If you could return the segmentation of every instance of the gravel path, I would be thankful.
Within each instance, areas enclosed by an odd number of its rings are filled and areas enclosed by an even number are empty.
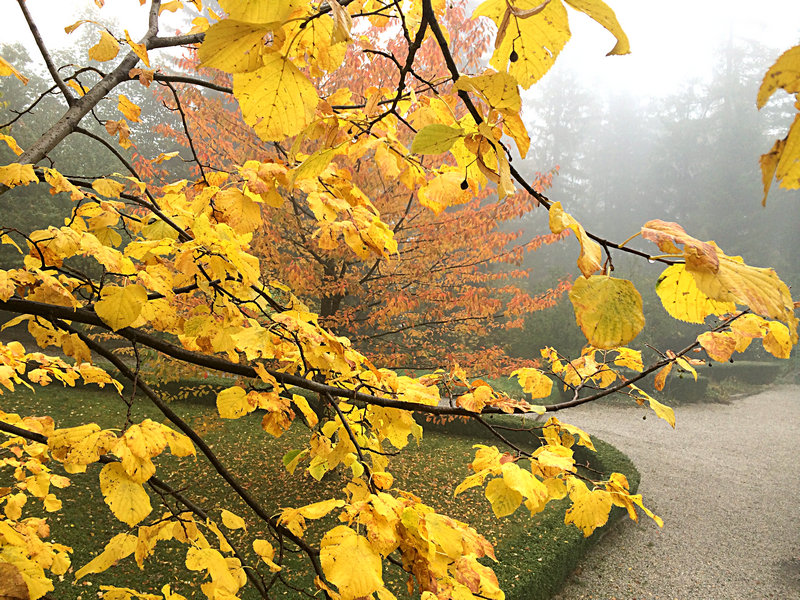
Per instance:
[[[651,412],[624,407],[588,406],[570,410],[563,419],[599,436],[630,456],[642,475],[640,490],[647,506],[666,521],[662,531],[643,514],[638,525],[626,519],[606,534],[606,539],[595,547],[568,581],[557,600],[591,599],[642,600],[699,600],[800,599],[800,386],[780,386],[753,396],[733,399],[730,404],[696,404],[676,408],[677,428],[673,430]]]

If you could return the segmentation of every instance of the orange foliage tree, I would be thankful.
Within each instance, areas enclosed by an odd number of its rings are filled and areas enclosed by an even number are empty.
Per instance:
[[[332,599],[393,598],[398,591],[385,569],[400,570],[410,592],[426,600],[505,598],[489,561],[496,560],[492,544],[470,525],[438,512],[392,476],[399,452],[423,434],[418,415],[464,416],[494,434],[497,446],[476,445],[468,475],[453,491],[455,495],[478,487],[498,519],[523,509],[538,514],[553,500],[569,498],[563,519],[588,535],[606,523],[613,505],[625,507],[633,519],[642,511],[660,524],[621,474],[578,470],[575,449],[595,449],[589,434],[552,416],[541,427],[523,428],[535,442],[527,449],[511,442],[490,415],[553,413],[620,392],[675,426],[675,413],[636,385],[652,374],[658,390],[675,369],[696,374],[695,350],[721,362],[759,338],[767,351],[786,359],[798,338],[791,293],[772,269],[754,267],[669,222],[651,220],[625,242],[615,243],[588,230],[512,165],[510,144],[524,156],[530,141],[522,120],[520,92],[544,76],[570,37],[568,9],[584,12],[616,36],[612,54],[628,53],[628,38],[603,0],[485,0],[471,15],[488,25],[464,37],[447,0],[220,0],[223,16],[192,2],[150,0],[142,38],[83,19],[66,29],[93,28],[96,44],[64,68],[57,67],[25,0],[17,1],[64,108],[40,138],[23,149],[8,130],[0,138],[14,158],[0,168],[0,192],[12,202],[65,194],[74,204],[68,218],[27,234],[12,222],[0,221],[0,241],[19,250],[19,261],[0,273],[0,309],[18,314],[7,326],[25,326],[40,347],[58,347],[56,356],[14,342],[0,343],[0,385],[6,390],[60,383],[111,386],[121,394],[123,418],[64,424],[26,404],[22,415],[0,410],[1,454],[0,581],[12,597],[41,599],[61,580],[89,579],[126,559],[147,570],[155,547],[170,546],[179,574],[156,590],[105,587],[104,597],[182,600],[191,571],[202,574],[201,593],[211,600],[231,600],[249,590],[266,599],[278,588],[300,594],[287,572],[297,555],[306,562],[308,593]],[[588,340],[581,356],[569,361],[550,346],[541,349],[542,368],[522,367],[512,373],[529,399],[508,395],[457,367],[418,377],[405,376],[383,366],[341,334],[366,314],[372,336],[420,323],[396,321],[403,310],[434,315],[438,303],[447,322],[437,355],[429,338],[421,348],[429,360],[445,364],[451,339],[469,334],[458,314],[494,317],[500,310],[510,321],[536,304],[492,281],[493,274],[476,269],[460,290],[439,289],[454,280],[420,275],[449,269],[457,279],[465,261],[494,260],[514,239],[495,230],[495,221],[535,205],[548,209],[550,235],[573,234],[580,276],[569,291],[577,324]],[[254,493],[229,461],[162,395],[141,362],[142,349],[227,377],[208,420],[240,419],[258,410],[261,435],[279,436],[304,426],[301,446],[283,455],[282,466],[294,477],[308,477],[309,504],[287,507]],[[134,165],[127,157],[144,116],[129,90],[158,84],[169,94],[181,84],[236,97],[243,119],[265,145],[243,129],[230,108],[230,127],[210,127],[205,138],[234,138],[229,144],[197,144],[186,114],[201,104],[188,95],[172,95],[197,172],[186,176],[169,148]],[[641,297],[631,282],[614,273],[613,259],[623,252],[663,267],[655,288],[668,314],[700,325],[713,315],[718,321],[683,350],[665,350],[647,365],[640,351],[627,347],[644,327]],[[46,516],[62,511],[59,489],[71,484],[96,489],[120,524],[94,558],[70,574],[71,549],[59,541],[66,524]],[[63,173],[46,159],[75,134],[95,140],[118,159],[125,174]],[[184,463],[162,455],[201,459],[222,489],[216,498],[199,498],[174,483]],[[164,49],[196,45],[201,66],[228,76],[161,71]],[[764,159],[765,175],[794,186],[790,137]],[[470,221],[476,244],[494,234],[488,251],[461,257],[445,237],[464,233],[456,217]],[[763,102],[776,87],[798,90],[796,72],[781,65],[767,80]],[[313,250],[321,252],[316,279],[294,276],[291,263]],[[166,35],[160,30],[164,11],[179,11],[193,24],[187,33]],[[370,290],[391,280],[397,304],[369,310]],[[457,51],[459,43],[491,48],[488,67]],[[352,74],[377,70],[360,85],[336,74],[350,56]],[[334,471],[346,481],[333,493],[313,484]],[[0,76],[26,78],[15,66],[0,58]],[[406,200],[401,209],[380,208],[382,195]],[[143,401],[159,416],[143,419],[132,408]],[[546,404],[556,383],[569,392],[565,399]],[[325,259],[345,273],[325,278]],[[442,240],[421,251],[435,231]],[[355,282],[371,284],[356,296]]]
[[[523,191],[498,203],[490,189],[458,191],[471,199],[446,209],[454,199],[443,199],[437,190],[421,198],[396,179],[401,173],[400,159],[388,146],[375,144],[359,160],[351,177],[367,197],[371,198],[382,220],[391,227],[397,247],[395,254],[373,258],[367,250],[358,255],[315,234],[326,209],[318,203],[308,206],[302,192],[294,192],[277,201],[254,235],[253,248],[261,260],[262,272],[283,281],[318,313],[324,326],[350,339],[356,347],[369,353],[377,364],[398,368],[429,369],[456,363],[474,372],[493,377],[511,369],[536,364],[531,358],[509,357],[502,345],[494,342],[496,331],[523,327],[526,314],[553,306],[571,285],[566,277],[537,295],[530,292],[530,269],[519,268],[526,253],[563,238],[564,234],[546,234],[523,240],[521,229],[514,229],[515,221],[535,208],[537,200]],[[227,171],[251,158],[270,162],[280,159],[280,149],[260,139],[244,121],[229,97],[208,97],[192,86],[180,85],[163,91],[163,101],[183,117],[178,127],[160,123],[156,129],[196,154],[198,163],[217,171]],[[324,81],[322,91],[332,94],[345,87],[349,90],[349,103],[363,104],[390,89],[396,63],[404,61],[408,50],[401,38],[391,40],[379,51],[382,28],[371,24],[359,35],[371,44],[368,52],[350,46],[340,67]],[[465,70],[476,70],[489,45],[485,22],[467,18],[465,2],[452,2],[442,22],[452,34],[450,46],[455,61]],[[431,88],[443,93],[453,89],[444,60],[433,38],[420,45],[413,70],[415,94],[422,96]],[[537,176],[531,185],[540,193],[550,185],[551,174]],[[422,166],[455,162],[445,154],[420,160]],[[230,86],[230,77],[205,69],[204,74],[222,86]],[[178,62],[182,71],[198,68],[198,62],[194,54]],[[413,129],[397,131],[398,142],[410,146]],[[141,156],[139,173],[152,172],[150,162]],[[298,145],[304,152],[313,153],[313,146],[301,139]],[[464,108],[454,105],[452,111],[463,116]],[[201,169],[195,165],[194,175],[199,177]]]

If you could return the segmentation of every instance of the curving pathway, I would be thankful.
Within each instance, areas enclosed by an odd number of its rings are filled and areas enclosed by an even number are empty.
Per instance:
[[[630,456],[642,475],[640,490],[647,506],[666,521],[662,531],[643,514],[638,525],[625,518],[607,534],[606,539],[592,549],[556,599],[653,600],[693,600],[800,599],[800,386],[780,386],[753,396],[732,399],[730,404],[695,404],[676,408],[677,426],[675,430],[648,410],[614,406],[585,406],[571,410],[562,418],[611,443]]]

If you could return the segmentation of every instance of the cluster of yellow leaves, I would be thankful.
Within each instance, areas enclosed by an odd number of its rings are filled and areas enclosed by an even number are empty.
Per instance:
[[[770,151],[762,156],[760,160],[764,193],[762,205],[765,205],[773,179],[777,179],[784,189],[800,189],[800,114],[794,120],[785,138],[776,141]],[[757,106],[760,110],[767,102],[777,89],[784,89],[787,93],[794,94],[796,99],[800,89],[800,46],[796,46],[783,53],[769,69],[765,75],[757,95]],[[800,111],[800,102],[796,102],[795,107]]]
[[[661,526],[662,521],[642,505],[641,496],[629,494],[627,482],[623,475],[614,472],[606,482],[595,483],[595,488],[590,491],[577,471],[572,448],[576,444],[595,450],[589,435],[576,427],[563,423],[552,416],[542,429],[542,444],[529,458],[529,468],[509,454],[502,454],[497,448],[478,445],[474,460],[470,465],[474,473],[465,479],[455,490],[456,495],[470,488],[483,485],[486,480],[485,495],[498,519],[513,514],[523,503],[532,515],[542,511],[549,501],[562,499],[568,495],[573,503],[565,515],[565,523],[575,525],[587,536],[606,523],[612,505],[626,506],[632,519],[637,519],[633,506],[638,505]]]

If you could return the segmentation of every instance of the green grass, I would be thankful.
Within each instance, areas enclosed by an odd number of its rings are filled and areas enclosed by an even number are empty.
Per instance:
[[[595,538],[585,539],[577,529],[563,525],[563,501],[532,517],[521,510],[507,519],[497,520],[479,489],[470,490],[453,499],[452,490],[469,472],[466,466],[473,456],[473,443],[497,443],[478,425],[455,421],[445,425],[422,422],[426,432],[421,445],[411,444],[401,456],[391,459],[396,488],[412,490],[435,509],[470,524],[495,544],[499,563],[493,566],[509,599],[531,600],[549,598]],[[221,420],[215,415],[213,389],[220,383],[193,382],[182,391],[173,387],[167,390],[175,399],[170,406],[205,438],[219,456],[262,504],[274,512],[284,507],[304,505],[317,500],[339,495],[347,480],[345,473],[332,473],[318,483],[300,470],[291,477],[282,466],[281,458],[288,450],[304,447],[308,430],[298,422],[277,441],[259,428],[259,414],[233,421]],[[90,560],[114,534],[123,529],[104,504],[98,488],[98,466],[91,467],[86,474],[71,475],[74,484],[58,493],[65,506],[51,521],[51,539],[72,546],[75,570]],[[146,570],[141,572],[130,557],[103,574],[89,577],[74,585],[71,572],[57,583],[53,596],[63,600],[96,598],[99,585],[119,585],[154,594],[166,583],[188,597],[203,597],[198,588],[200,580],[182,568],[186,548],[176,543],[160,542],[155,556],[146,563]],[[93,421],[105,428],[122,428],[128,408],[116,395],[93,388],[64,389],[50,386],[33,393],[20,391],[0,397],[0,410],[25,414],[50,414],[61,428]],[[248,519],[250,535],[262,531],[259,524],[212,470],[205,459],[177,459],[165,454],[158,460],[159,475],[217,517],[222,506]],[[586,452],[577,458],[581,462],[591,459],[594,468],[607,472],[618,470],[626,474],[635,490],[639,475],[627,459],[605,443],[597,441],[599,455]],[[307,563],[289,555],[286,570],[289,581],[306,586],[310,583]],[[153,407],[137,397],[130,413],[134,422],[146,417],[163,420]],[[392,568],[384,576],[399,598],[405,587],[403,574]],[[306,536],[312,541],[337,522],[332,517],[313,524]],[[517,444],[530,443],[530,435],[520,431],[507,433]],[[505,425],[530,426],[530,422],[500,416]],[[298,593],[287,588],[275,587],[276,596],[297,597]],[[0,486],[7,485],[12,472],[0,470]],[[153,505],[158,510],[158,499],[151,494]],[[39,516],[31,510],[25,516]]]

